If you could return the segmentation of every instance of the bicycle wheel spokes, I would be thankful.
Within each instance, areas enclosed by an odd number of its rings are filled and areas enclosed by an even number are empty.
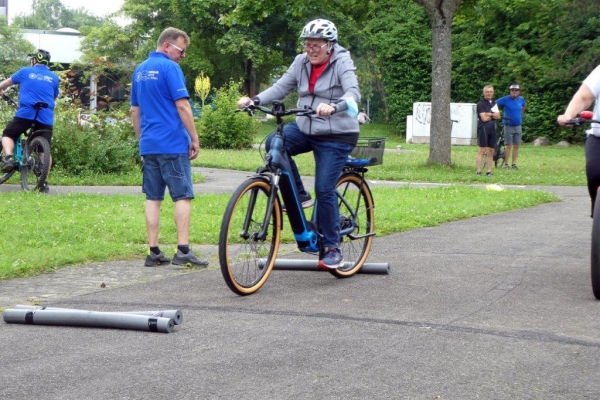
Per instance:
[[[219,242],[219,256],[222,275],[229,288],[234,292],[240,295],[248,295],[257,291],[267,280],[273,268],[279,247],[282,216],[278,198],[274,199],[273,209],[269,218],[266,217],[269,204],[270,183],[261,178],[252,178],[243,183],[233,194],[226,208],[221,227]]]
[[[49,170],[50,151],[50,147],[46,139],[38,136],[29,143],[27,151],[26,151],[24,164],[21,170],[21,186],[23,190],[29,190],[40,189],[46,182]]]
[[[341,240],[341,248],[344,259],[344,265],[336,270],[330,272],[339,278],[353,276],[363,265],[366,260],[371,249],[374,233],[374,208],[372,195],[366,183],[356,174],[345,174],[338,181],[337,186],[338,192],[342,194],[344,200],[339,200]]]

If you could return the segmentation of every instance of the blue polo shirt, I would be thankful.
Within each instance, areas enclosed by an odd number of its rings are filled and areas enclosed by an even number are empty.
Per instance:
[[[34,104],[38,102],[44,102],[48,104],[48,108],[41,109],[37,117],[37,121],[47,125],[53,126],[54,118],[53,111],[55,107],[55,100],[58,96],[59,92],[59,79],[45,64],[37,64],[34,66],[22,68],[11,76],[13,83],[19,85],[19,108],[15,114],[16,117],[33,120],[35,116]]]
[[[183,73],[179,65],[175,62],[169,59],[167,55],[159,52],[151,52],[148,58],[136,68],[133,75],[131,91],[131,105],[139,107],[140,113],[141,134],[140,139],[140,155],[157,154],[187,154],[189,149],[190,137],[182,122],[176,107],[175,101],[184,98],[189,98]]]
[[[511,119],[506,122],[510,126],[518,126],[522,125],[522,110],[526,103],[525,99],[521,95],[514,99],[511,95],[507,95],[497,100],[498,106],[504,108],[504,116]]]

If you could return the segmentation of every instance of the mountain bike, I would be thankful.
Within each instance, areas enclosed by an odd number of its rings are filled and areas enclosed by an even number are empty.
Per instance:
[[[13,176],[16,172],[20,172],[21,178],[21,188],[26,191],[31,190],[44,190],[50,167],[50,143],[41,135],[50,131],[47,130],[36,130],[36,124],[39,111],[43,108],[47,108],[49,104],[42,102],[38,102],[34,104],[35,114],[31,127],[15,141],[13,158],[16,164],[14,168],[7,172],[0,172],[0,184],[4,183]],[[18,106],[8,95],[1,96],[5,101],[16,109]],[[0,160],[4,161],[5,153],[0,144]]]
[[[600,193],[598,193],[595,200],[593,210],[593,216],[591,242],[591,280],[593,293],[596,299],[600,300]],[[584,124],[589,124],[593,123],[600,124],[600,120],[593,120],[593,113],[589,111],[584,111],[577,117],[568,122],[569,125],[580,126]]]
[[[320,256],[324,250],[317,219],[318,199],[315,203],[310,220],[305,216],[290,166],[290,158],[284,148],[284,117],[290,115],[312,117],[316,112],[309,108],[297,108],[286,110],[282,102],[274,101],[271,109],[261,106],[249,105],[242,110],[253,116],[255,109],[276,118],[277,128],[271,143],[270,151],[264,156],[264,166],[235,190],[228,203],[221,224],[219,240],[219,258],[222,275],[229,288],[238,295],[250,295],[259,290],[265,283],[273,270],[279,250],[284,225],[282,204],[284,204],[293,237],[300,251]],[[340,245],[345,261],[338,269],[329,272],[339,278],[347,278],[358,272],[365,262],[370,252],[375,234],[374,202],[370,188],[365,178],[367,167],[382,164],[386,138],[361,138],[351,153],[336,184],[336,192],[340,213]]]

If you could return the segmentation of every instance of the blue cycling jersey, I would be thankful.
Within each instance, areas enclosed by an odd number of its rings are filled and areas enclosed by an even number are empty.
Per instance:
[[[141,131],[140,144],[140,155],[157,154],[188,154],[191,139],[180,118],[175,102],[180,99],[189,97],[183,73],[179,65],[160,52],[151,52],[148,58],[135,69],[133,76],[131,91],[131,105],[139,107]]]
[[[45,64],[37,64],[34,66],[22,68],[11,76],[13,83],[20,85],[19,94],[19,108],[15,114],[16,117],[33,120],[35,115],[34,104],[38,102],[44,102],[48,104],[48,108],[41,109],[36,120],[46,125],[53,126],[54,118],[53,112],[55,105],[55,100],[58,96],[59,92],[59,79]]]

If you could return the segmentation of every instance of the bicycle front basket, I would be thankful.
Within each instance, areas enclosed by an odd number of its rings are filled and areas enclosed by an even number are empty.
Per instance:
[[[358,139],[358,141],[351,153],[349,157],[352,162],[366,166],[381,165],[383,162],[383,158],[385,147],[386,137],[363,137]]]

